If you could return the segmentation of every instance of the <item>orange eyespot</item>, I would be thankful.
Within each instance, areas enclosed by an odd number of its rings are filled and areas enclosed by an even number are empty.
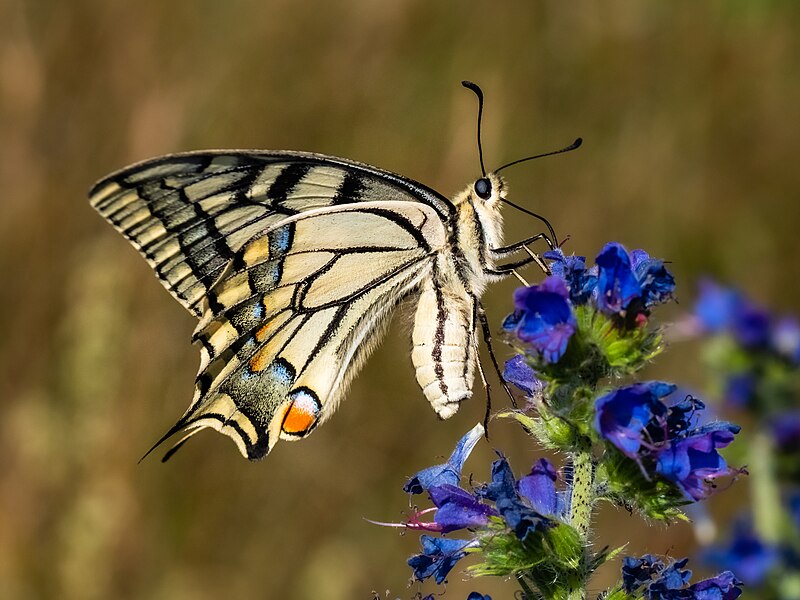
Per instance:
[[[300,389],[289,395],[293,400],[292,404],[285,412],[282,425],[282,431],[287,434],[294,435],[302,435],[308,432],[317,423],[321,409],[319,402],[314,394],[308,390]]]

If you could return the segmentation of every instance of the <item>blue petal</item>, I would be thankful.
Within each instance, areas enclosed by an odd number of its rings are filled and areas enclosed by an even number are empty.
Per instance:
[[[445,484],[458,485],[464,463],[479,440],[484,434],[484,428],[482,424],[478,424],[460,439],[447,463],[430,467],[419,472],[408,480],[403,489],[409,494],[419,494],[433,487]]]
[[[662,571],[665,567],[664,563],[652,555],[648,554],[639,558],[631,557],[624,557],[623,562],[622,571],[623,587],[626,592],[631,594],[646,583],[648,583]]]
[[[688,588],[691,600],[734,600],[742,594],[741,586],[742,582],[738,580],[731,571],[726,571],[714,577],[704,580],[693,585]]]
[[[602,437],[609,441],[628,457],[636,459],[640,451],[648,425],[655,419],[663,418],[667,412],[667,408],[659,399],[675,391],[676,385],[655,381],[636,384],[615,390],[596,400],[594,427]]]
[[[414,571],[414,578],[421,580],[434,576],[436,583],[441,584],[458,561],[466,555],[466,549],[477,544],[476,540],[462,540],[446,538],[436,538],[426,535],[421,535],[421,540],[423,552],[410,558],[407,562]]]
[[[641,288],[645,307],[647,308],[655,304],[662,303],[671,298],[675,288],[675,281],[673,276],[665,267],[663,261],[652,258],[643,250],[634,250],[631,254],[631,260],[632,268]]]
[[[545,279],[541,285],[517,289],[514,295],[515,306],[521,314],[516,330],[517,336],[523,341],[530,344],[539,352],[547,362],[557,362],[566,350],[567,344],[578,325],[567,298],[568,294],[565,283],[561,279],[552,276]]]
[[[730,444],[741,428],[723,421],[698,428],[685,438],[674,440],[661,450],[657,458],[656,471],[677,485],[687,499],[694,501],[703,499],[714,493],[715,489],[711,483],[716,478],[737,474],[741,471],[729,467],[717,450]]]
[[[642,289],[632,269],[631,261],[624,247],[617,243],[611,243],[606,245],[596,259],[596,263],[598,267],[597,300],[598,309],[607,314],[617,314],[623,312],[633,300],[642,296]]]
[[[527,362],[521,353],[506,361],[503,375],[503,379],[507,382],[513,384],[529,396],[533,396],[537,393],[541,392],[544,384],[537,378],[534,370]]]
[[[770,341],[772,326],[770,315],[766,311],[751,305],[746,305],[739,313],[733,324],[733,332],[734,336],[739,343],[746,348],[764,348],[768,346]]]
[[[480,594],[479,592],[475,592],[473,591],[468,595],[467,600],[492,600],[491,597],[492,596]]]
[[[430,488],[429,493],[432,501],[438,509],[433,520],[442,527],[442,532],[446,533],[467,528],[474,528],[486,525],[491,515],[497,515],[496,511],[489,506],[481,503],[479,499],[468,492],[456,486],[447,484]]]
[[[597,277],[591,271],[587,270],[584,256],[565,256],[561,248],[545,252],[544,257],[550,261],[550,267],[552,274],[565,282],[569,290],[569,297],[573,304],[578,305],[585,304],[589,299],[597,284]]]
[[[518,483],[519,494],[528,501],[534,510],[544,515],[558,516],[558,500],[556,486],[557,474],[553,466],[546,458],[541,458],[533,467],[530,474],[520,479]]]
[[[484,493],[486,497],[495,502],[496,510],[519,539],[524,541],[531,534],[555,526],[554,522],[536,511],[524,505],[517,492],[515,479],[508,463],[504,458],[494,462],[492,468],[492,481],[487,487]]]

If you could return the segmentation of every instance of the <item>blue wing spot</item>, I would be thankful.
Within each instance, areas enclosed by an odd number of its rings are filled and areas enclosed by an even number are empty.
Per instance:
[[[292,225],[287,225],[278,228],[268,233],[270,256],[280,255],[285,253],[290,248],[292,233]]]

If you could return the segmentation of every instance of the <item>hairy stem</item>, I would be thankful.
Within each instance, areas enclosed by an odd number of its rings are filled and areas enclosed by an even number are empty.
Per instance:
[[[583,542],[587,542],[591,521],[593,497],[594,473],[590,440],[582,437],[571,456],[573,471],[569,520],[571,525],[579,534]],[[585,583],[580,589],[572,589],[567,600],[585,600]]]

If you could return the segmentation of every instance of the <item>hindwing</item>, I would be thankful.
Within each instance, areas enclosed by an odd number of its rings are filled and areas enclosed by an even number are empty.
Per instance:
[[[435,211],[425,204],[395,201],[322,208],[288,218],[243,245],[217,283],[210,289],[194,339],[201,344],[201,364],[192,406],[165,438],[182,429],[213,428],[233,438],[244,455],[254,460],[265,455],[279,439],[303,438],[332,413],[348,383],[388,322],[387,314],[403,296],[430,275],[433,257],[446,244],[446,229]]]

